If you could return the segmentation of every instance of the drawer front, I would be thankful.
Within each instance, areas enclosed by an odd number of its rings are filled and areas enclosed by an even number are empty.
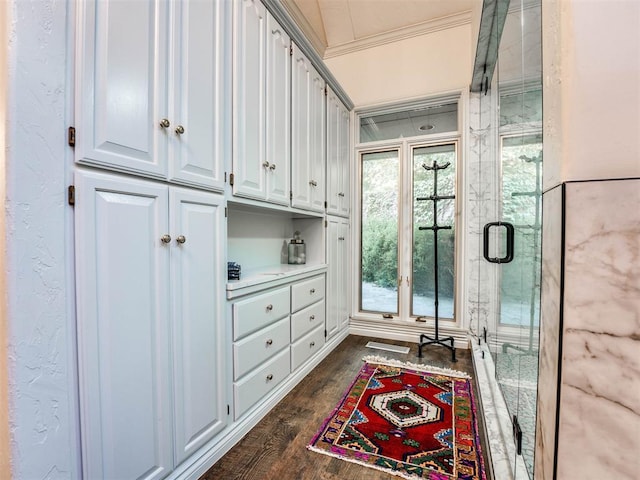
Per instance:
[[[300,339],[291,346],[291,363],[292,371],[296,370],[301,365],[319,351],[324,344],[325,343],[324,330],[322,326],[321,326]]]
[[[291,316],[291,341],[294,342],[305,334],[321,325],[324,325],[325,319],[325,301],[322,300],[301,310]]]
[[[252,406],[267,394],[289,375],[290,371],[290,357],[289,348],[285,349],[276,355],[259,369],[249,375],[245,376],[241,381],[234,383],[234,395],[235,419],[237,419],[243,414]]]
[[[234,363],[234,380],[238,379],[257,366],[260,365],[280,351],[285,347],[289,345],[290,338],[289,334],[290,330],[290,324],[288,316],[283,319],[244,338],[233,345]]]
[[[234,341],[241,338],[281,319],[289,314],[290,296],[290,290],[289,285],[276,290],[256,295],[246,299],[233,303],[233,337]]]
[[[291,311],[295,312],[324,298],[325,294],[325,279],[324,275],[315,277],[293,284],[291,288]]]

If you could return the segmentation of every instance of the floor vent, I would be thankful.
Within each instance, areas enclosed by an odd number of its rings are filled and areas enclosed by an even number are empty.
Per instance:
[[[366,344],[366,347],[376,349],[389,351],[399,353],[405,354],[409,353],[410,347],[400,346],[371,341]]]

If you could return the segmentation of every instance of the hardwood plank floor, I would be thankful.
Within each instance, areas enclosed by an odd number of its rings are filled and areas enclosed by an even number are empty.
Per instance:
[[[415,363],[426,364],[463,371],[474,377],[471,355],[469,350],[456,349],[457,362],[452,364],[450,351],[442,347],[432,346],[424,348],[422,360],[417,357],[417,344],[350,335],[304,379],[258,424],[199,480],[230,480],[234,479],[261,480],[377,480],[399,478],[386,473],[307,450],[306,446],[319,428],[326,417],[336,405],[362,365],[362,356],[377,355]],[[367,341],[376,341],[410,347],[409,354],[400,354],[366,347]],[[477,399],[477,391],[474,382],[474,391]],[[482,445],[484,454],[487,449]]]

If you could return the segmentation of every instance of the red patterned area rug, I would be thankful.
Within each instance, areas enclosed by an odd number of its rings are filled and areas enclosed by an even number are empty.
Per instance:
[[[363,367],[338,405],[327,419],[307,448],[314,451],[411,479],[448,480],[454,479],[487,480],[480,448],[476,411],[469,376],[465,373],[368,356]]]

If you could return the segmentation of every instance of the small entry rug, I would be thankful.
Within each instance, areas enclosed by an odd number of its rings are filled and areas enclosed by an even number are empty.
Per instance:
[[[486,480],[480,445],[475,406],[469,377],[466,373],[391,360],[376,356],[366,356],[364,365],[342,399],[307,448],[314,451],[411,479],[448,480],[453,479]]]

